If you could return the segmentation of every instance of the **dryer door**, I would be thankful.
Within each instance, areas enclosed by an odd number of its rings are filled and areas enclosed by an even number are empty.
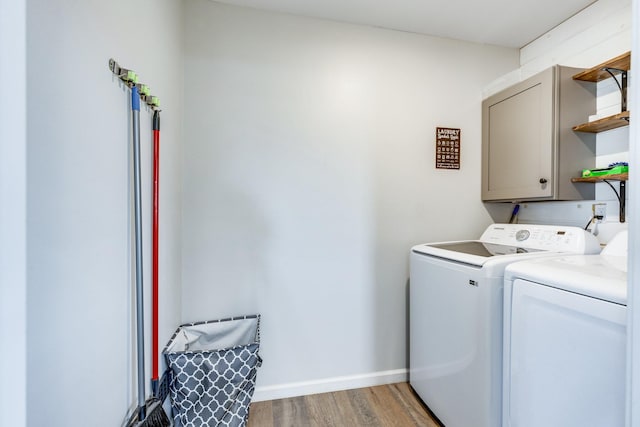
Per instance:
[[[510,333],[510,339],[505,340],[505,344],[510,343],[510,364],[507,372],[509,384],[505,388],[509,394],[506,398],[505,425],[515,427],[550,427],[623,426],[625,421],[626,307],[524,280],[518,279],[513,282]]]

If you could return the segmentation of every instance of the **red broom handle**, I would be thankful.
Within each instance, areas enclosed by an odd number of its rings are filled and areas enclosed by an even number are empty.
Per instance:
[[[159,318],[158,314],[159,310],[158,261],[158,254],[159,242],[158,238],[159,220],[159,151],[160,127],[159,112],[155,110],[153,120],[153,141],[154,145],[153,178],[153,222],[152,226],[153,230],[152,245],[152,382],[157,382],[159,378]]]

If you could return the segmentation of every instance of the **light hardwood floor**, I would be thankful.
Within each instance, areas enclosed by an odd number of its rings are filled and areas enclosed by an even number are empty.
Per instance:
[[[385,427],[389,426],[402,427],[408,426],[435,427],[441,426],[431,415],[428,410],[406,382],[387,385],[269,401],[251,403],[248,427]]]

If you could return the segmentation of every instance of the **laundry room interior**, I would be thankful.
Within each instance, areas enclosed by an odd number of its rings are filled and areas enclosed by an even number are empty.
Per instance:
[[[483,101],[556,65],[586,70],[632,51],[637,45],[638,0],[556,1],[567,13],[533,36],[505,40],[488,24],[473,34],[461,19],[451,36],[375,25],[364,18],[376,16],[375,4],[360,12],[338,2],[345,19],[306,14],[302,2],[273,1],[272,11],[255,0],[207,0],[0,0],[0,98],[0,197],[3,244],[0,339],[5,342],[0,359],[0,426],[124,426],[136,402],[136,308],[134,252],[131,86],[109,68],[109,59],[135,72],[161,101],[157,106],[143,103],[140,112],[145,313],[151,313],[153,114],[158,109],[162,117],[159,225],[159,352],[181,324],[260,314],[260,365],[252,400],[257,403],[339,391],[410,382],[410,262],[415,245],[476,239],[492,224],[508,224],[533,231],[538,224],[585,230],[603,249],[619,233],[629,232],[629,283],[633,284],[634,236],[639,199],[632,178],[576,184],[592,190],[594,198],[563,200],[552,197],[483,201]],[[593,134],[593,162],[571,172],[578,179],[582,169],[603,169],[624,163],[634,172],[634,122],[619,118],[625,125]],[[621,113],[620,75],[582,86],[593,92],[593,111],[581,120],[590,122]],[[437,167],[437,128],[459,130],[459,155],[453,168]],[[634,391],[640,392],[640,364],[629,361],[626,376],[626,426],[640,426],[640,402],[630,400]],[[630,111],[637,102],[631,68],[628,77]],[[522,7],[513,16],[545,17],[544,9],[529,12]],[[444,426],[463,427],[448,423],[423,399]],[[628,358],[640,340],[629,338]],[[151,319],[146,317],[145,335],[151,336]],[[146,370],[154,356],[147,345]],[[519,35],[518,22],[508,31]],[[595,206],[605,214],[595,219]]]

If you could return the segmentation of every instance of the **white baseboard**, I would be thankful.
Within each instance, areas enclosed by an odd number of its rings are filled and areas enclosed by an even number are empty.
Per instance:
[[[397,369],[393,370],[347,376],[335,377],[317,380],[281,384],[277,385],[258,387],[256,389],[252,401],[261,401],[279,399],[307,395],[351,389],[404,382],[408,381],[408,369]]]

